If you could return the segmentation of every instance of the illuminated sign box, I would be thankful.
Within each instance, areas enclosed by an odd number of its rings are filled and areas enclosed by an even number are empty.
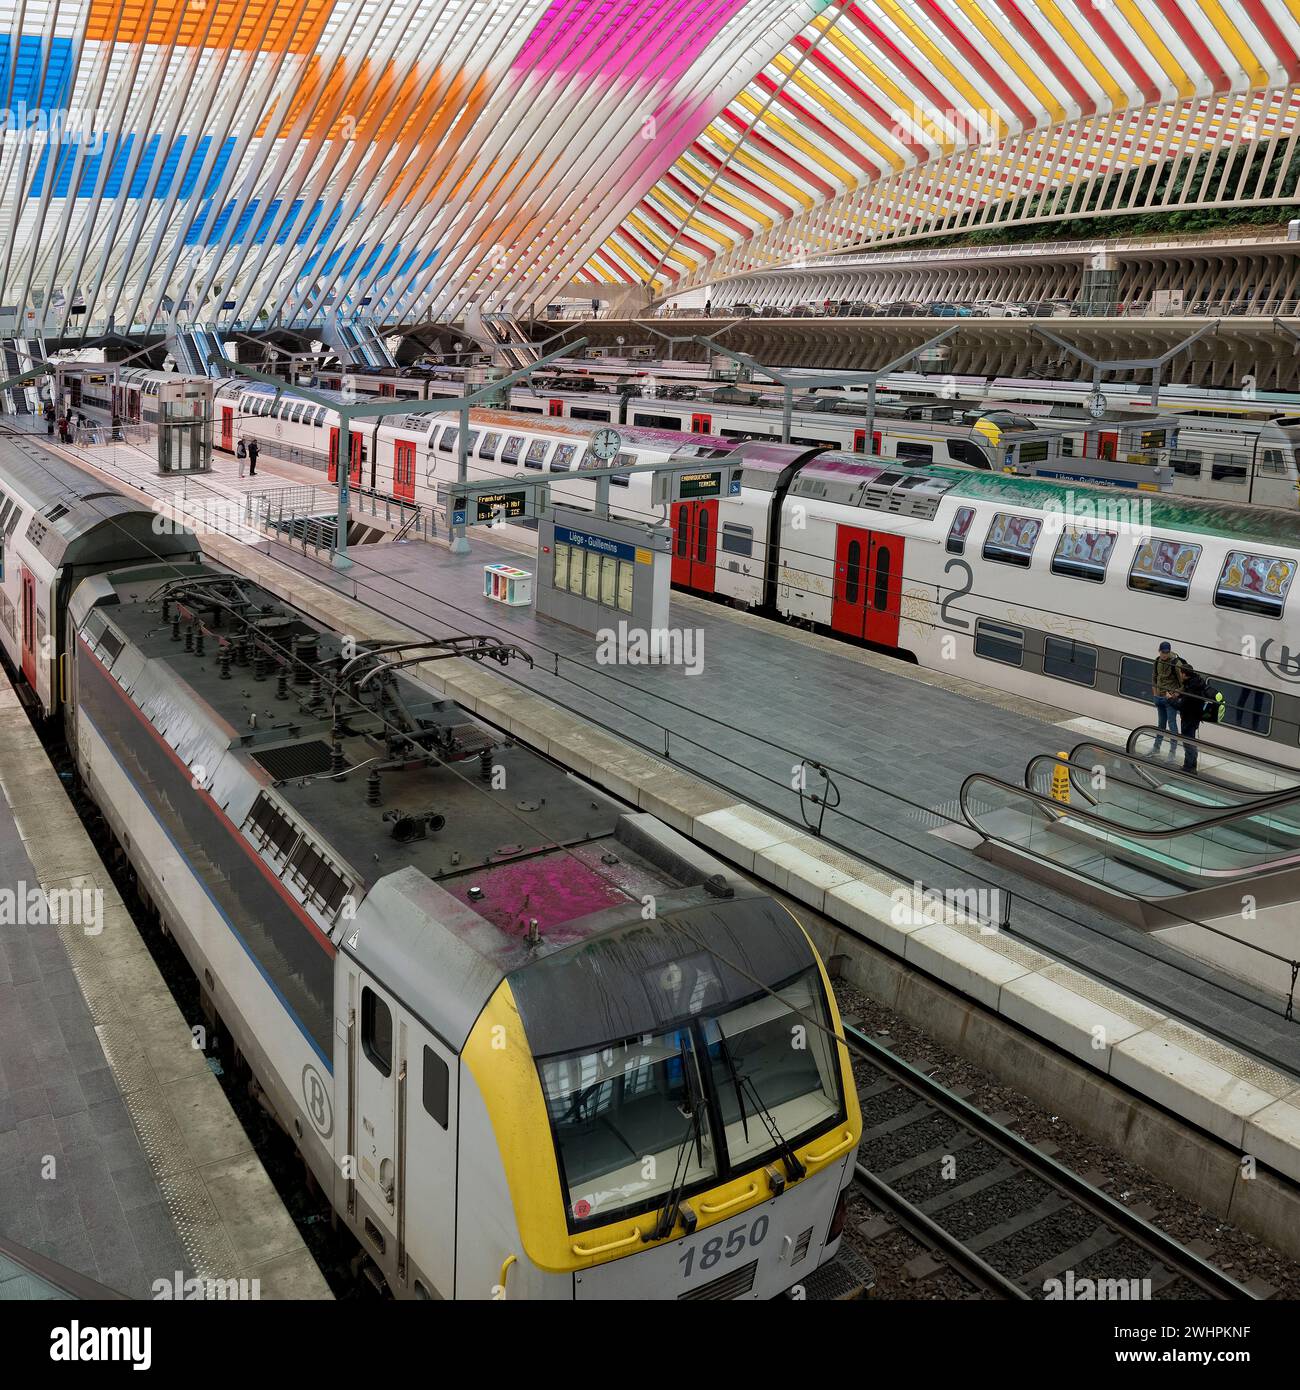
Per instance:
[[[657,505],[692,500],[709,500],[740,494],[740,472],[735,466],[673,473],[655,473],[651,500]]]
[[[455,498],[452,503],[453,515],[453,524],[462,525],[472,522],[485,523],[501,518],[509,520],[521,519],[537,515],[537,499],[529,496],[535,489],[516,489],[518,490],[480,493],[473,498],[474,512],[469,516],[469,498],[463,496]]]

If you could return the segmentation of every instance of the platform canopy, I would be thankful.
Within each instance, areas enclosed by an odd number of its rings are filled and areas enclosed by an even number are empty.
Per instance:
[[[0,0],[0,73],[6,134],[0,150],[0,335],[158,328],[170,320],[249,328],[272,320],[309,325],[335,313],[393,323],[459,318],[468,305],[521,311],[583,283],[641,286],[648,297],[726,271],[764,263],[862,238],[862,229],[910,215],[923,221],[964,196],[951,160],[973,150],[988,152],[982,180],[1006,197],[1036,190],[1037,161],[1053,160],[1053,181],[1112,169],[1179,121],[1150,113],[1195,106],[1195,139],[1217,146],[1295,130],[1291,84],[1300,79],[1300,24],[1286,0],[490,0]],[[934,163],[945,165],[943,199],[893,196],[864,214],[873,190]],[[1128,134],[1088,126],[1117,112],[1133,119]]]

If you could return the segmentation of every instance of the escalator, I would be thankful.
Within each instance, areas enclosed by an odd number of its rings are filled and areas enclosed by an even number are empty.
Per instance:
[[[1039,755],[1029,761],[1022,785],[975,773],[964,782],[959,800],[964,819],[982,837],[985,853],[1147,925],[1156,925],[1174,912],[1200,916],[1239,907],[1246,892],[1259,905],[1273,905],[1300,897],[1300,773],[1295,769],[1179,737],[1174,760],[1156,752],[1156,730],[1139,729],[1124,749],[1095,741],[1080,743],[1066,756]],[[1181,771],[1181,753],[1193,745],[1203,770],[1197,774]]]

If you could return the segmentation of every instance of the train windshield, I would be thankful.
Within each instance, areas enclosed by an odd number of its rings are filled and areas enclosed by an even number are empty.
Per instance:
[[[691,1029],[686,1027],[673,1032],[625,1041],[605,1048],[541,1062],[542,1081],[568,1191],[571,1224],[606,1222],[627,1209],[643,1209],[679,1186],[717,1177],[716,1144],[702,1092],[701,1075]]]
[[[773,1152],[781,1140],[790,1143],[837,1118],[840,1106],[835,1047],[829,1032],[819,977],[812,969],[791,983],[704,1023],[704,1031],[714,1091],[718,1099],[726,1155],[732,1167],[749,1166]]]
[[[707,993],[692,1000],[694,1017],[675,1029],[539,1062],[541,1077],[565,1181],[571,1226],[595,1225],[656,1207],[671,1193],[688,1193],[737,1176],[834,1122],[842,1112],[841,1087],[820,977],[815,966],[775,989],[740,1004],[718,1005]]]

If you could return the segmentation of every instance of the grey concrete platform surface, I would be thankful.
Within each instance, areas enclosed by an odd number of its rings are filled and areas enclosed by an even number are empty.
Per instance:
[[[260,1297],[329,1298],[329,1290],[149,954],[78,818],[7,678],[0,672],[0,978],[0,1237],[133,1298],[149,1299],[157,1281],[246,1279],[258,1281]],[[11,1296],[24,1297],[22,1280],[10,1284]]]

